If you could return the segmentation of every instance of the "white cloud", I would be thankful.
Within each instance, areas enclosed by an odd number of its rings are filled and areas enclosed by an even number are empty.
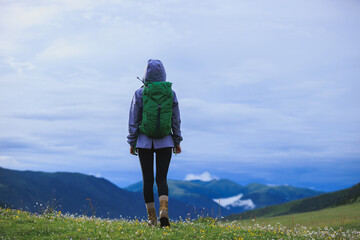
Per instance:
[[[34,166],[27,161],[25,161],[18,159],[14,156],[0,156],[0,167],[12,169],[21,170],[26,170],[32,167]]]
[[[0,156],[0,162],[2,166],[5,161],[8,161],[12,158],[9,156]]]
[[[36,27],[45,26],[51,24],[52,20],[57,18],[60,12],[60,8],[54,5],[35,5],[24,3],[14,3],[3,6],[1,13],[0,22],[0,26],[9,30],[13,29],[16,30],[25,30],[30,27]]]
[[[270,187],[274,187],[285,186],[290,186],[287,184],[275,184],[267,183],[266,185]]]
[[[30,62],[22,62],[18,61],[12,57],[11,57],[4,60],[5,64],[9,65],[9,66],[17,71],[17,73],[21,74],[22,73],[25,71],[30,70],[34,70],[35,68],[35,66]]]
[[[225,208],[230,209],[230,207],[244,207],[245,210],[251,210],[255,208],[256,206],[252,200],[251,199],[241,200],[241,199],[243,196],[243,194],[239,194],[237,195],[232,197],[226,198],[221,198],[220,201],[220,205]],[[219,199],[214,199],[212,200],[218,204],[219,204]]]
[[[97,178],[102,178],[103,177],[101,173],[95,173],[97,174],[90,173],[90,175],[95,176]]]
[[[47,47],[41,52],[37,55],[38,58],[43,61],[47,61],[51,60],[52,61],[60,59],[67,59],[82,56],[89,52],[86,50],[91,50],[91,48],[86,46],[86,42],[80,42],[70,41],[63,39],[59,40],[57,40]]]
[[[214,179],[217,179],[217,177],[212,176],[209,172],[205,172],[203,173],[198,175],[194,174],[187,174],[185,178],[186,181],[197,180],[206,181],[210,181]]]

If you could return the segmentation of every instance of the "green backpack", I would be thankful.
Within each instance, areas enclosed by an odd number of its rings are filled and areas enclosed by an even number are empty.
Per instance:
[[[160,138],[165,136],[171,134],[171,121],[172,115],[173,93],[171,87],[173,83],[167,82],[149,82],[144,85],[144,89],[142,94],[143,100],[143,106],[142,121],[140,125],[140,132],[150,137],[155,138]]]

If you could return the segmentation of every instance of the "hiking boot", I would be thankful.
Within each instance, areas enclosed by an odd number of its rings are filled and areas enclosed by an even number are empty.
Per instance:
[[[159,208],[160,226],[161,227],[165,227],[170,226],[170,223],[168,213],[168,196],[164,195],[163,195],[159,197],[160,206]]]
[[[147,221],[149,226],[154,227],[156,227],[157,223],[157,219],[156,212],[154,204],[154,202],[150,202],[152,203],[146,203],[146,207],[148,216],[148,221]]]

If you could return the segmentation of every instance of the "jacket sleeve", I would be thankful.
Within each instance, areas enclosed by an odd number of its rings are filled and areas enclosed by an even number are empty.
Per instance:
[[[179,145],[180,143],[183,139],[181,135],[181,132],[180,127],[181,123],[180,112],[177,98],[175,93],[173,90],[173,95],[174,97],[172,111],[173,109],[172,120],[172,136],[175,146]]]
[[[136,141],[140,131],[139,130],[139,126],[141,122],[142,118],[142,110],[143,106],[142,99],[142,89],[138,89],[135,93],[132,99],[132,100],[129,113],[129,121],[128,128],[129,134],[127,137],[127,141],[131,146],[135,146],[136,145]]]

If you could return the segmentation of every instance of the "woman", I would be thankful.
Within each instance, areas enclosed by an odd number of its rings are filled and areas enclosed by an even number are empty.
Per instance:
[[[148,136],[142,128],[143,116],[143,109],[144,105],[143,100],[144,90],[153,83],[166,82],[166,73],[163,65],[160,60],[149,59],[143,79],[144,86],[137,90],[133,97],[130,109],[129,120],[129,129],[128,142],[130,145],[130,153],[134,155],[138,153],[143,177],[143,193],[148,216],[148,224],[151,226],[157,226],[157,218],[154,203],[153,182],[154,184],[154,152],[156,155],[156,182],[158,189],[159,200],[160,204],[159,213],[161,227],[170,226],[168,211],[168,194],[167,175],[172,153],[181,153],[180,143],[183,139],[181,135],[180,126],[181,122],[180,117],[180,113],[175,92],[171,88],[170,82],[170,93],[172,100],[172,114],[170,111],[171,127],[167,135],[159,137]],[[160,115],[160,104],[159,106],[159,117]]]

